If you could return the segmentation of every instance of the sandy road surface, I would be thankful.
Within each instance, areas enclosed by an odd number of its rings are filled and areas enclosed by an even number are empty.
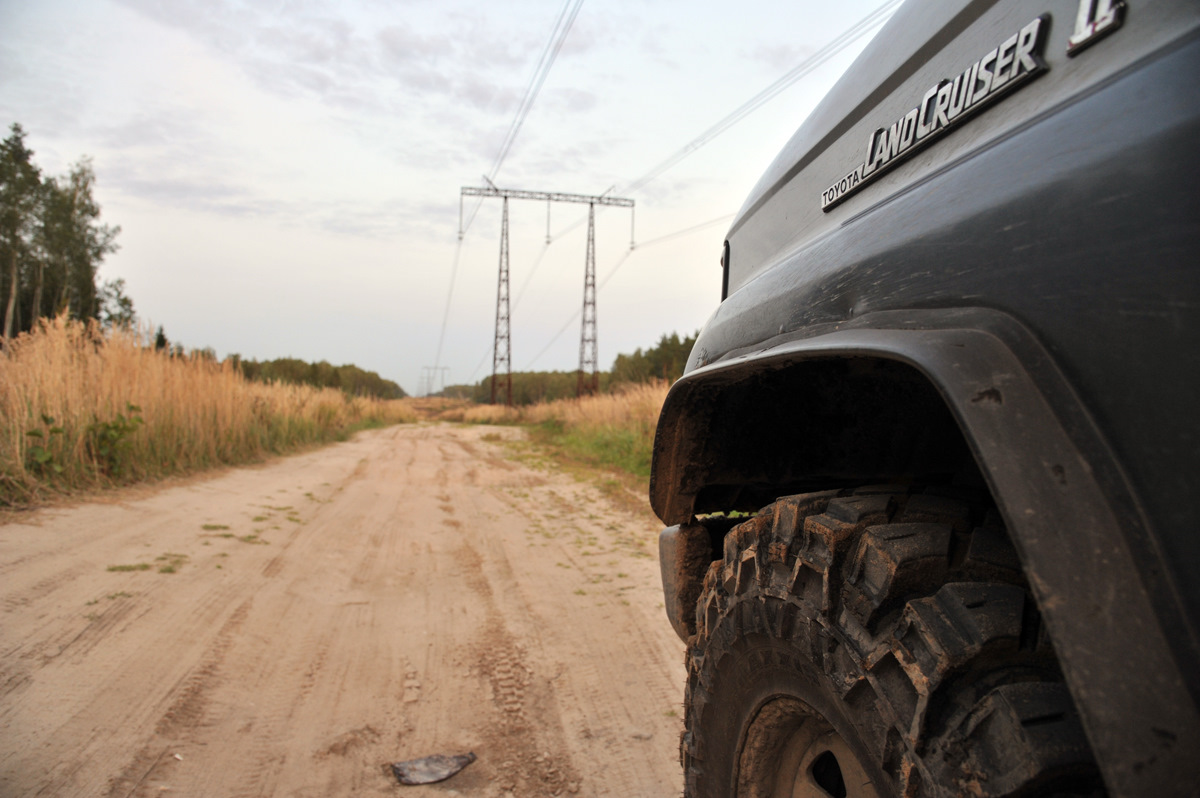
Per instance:
[[[662,615],[652,519],[615,509],[591,486],[510,460],[497,436],[519,436],[518,430],[425,425],[373,431],[334,447],[165,489],[124,494],[111,503],[41,511],[0,527],[0,795],[152,796],[515,795],[651,796],[680,794],[677,752],[683,680],[682,647]],[[381,767],[391,761],[469,750],[479,761],[440,785],[400,787]]]

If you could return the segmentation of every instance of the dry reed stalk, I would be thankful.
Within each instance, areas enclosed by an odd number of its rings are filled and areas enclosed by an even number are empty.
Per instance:
[[[51,491],[67,491],[253,460],[300,445],[333,439],[356,424],[408,422],[417,416],[403,400],[388,402],[348,397],[335,389],[248,382],[228,361],[221,363],[202,357],[171,357],[147,344],[147,336],[126,329],[103,333],[94,323],[85,324],[60,316],[9,342],[0,356],[0,504],[28,503]],[[119,452],[108,457],[97,451],[97,424],[121,430]],[[39,465],[32,456],[36,445],[42,445],[51,459]],[[44,416],[63,432],[52,434]],[[41,439],[27,435],[32,430],[43,432]]]

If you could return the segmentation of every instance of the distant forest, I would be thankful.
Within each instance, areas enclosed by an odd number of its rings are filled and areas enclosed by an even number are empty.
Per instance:
[[[675,332],[661,337],[657,345],[646,350],[638,349],[632,354],[618,354],[611,371],[599,373],[599,389],[602,393],[611,391],[624,384],[664,380],[672,382],[681,376],[689,354],[699,333],[682,338]],[[576,396],[578,371],[552,371],[548,372],[513,372],[512,377],[513,404],[524,405]],[[450,397],[470,399],[479,403],[490,402],[492,377],[488,376],[478,384],[447,386],[442,395]]]
[[[310,363],[295,358],[283,358],[267,361],[245,360],[236,355],[230,355],[236,365],[247,378],[264,382],[276,381],[339,389],[350,395],[390,399],[404,398],[406,394],[397,383],[383,378],[375,372],[367,371],[353,365],[334,366],[325,361]]]

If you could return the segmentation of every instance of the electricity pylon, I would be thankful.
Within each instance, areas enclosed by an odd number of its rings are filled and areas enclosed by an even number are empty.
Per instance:
[[[496,404],[498,376],[503,368],[505,387],[505,406],[512,406],[511,353],[509,286],[508,197],[503,200],[497,307],[493,353],[493,378],[491,384],[491,403]]]
[[[511,327],[509,299],[508,216],[508,198],[547,201],[547,242],[549,243],[549,203],[563,202],[589,205],[587,249],[585,263],[585,278],[580,347],[580,363],[577,378],[577,394],[594,393],[598,388],[598,363],[596,299],[594,209],[596,205],[631,208],[631,249],[633,245],[633,216],[634,200],[603,195],[585,195],[568,193],[505,189],[490,185],[486,187],[462,187],[460,197],[460,239],[463,233],[463,197],[499,197],[503,199],[500,264],[497,300],[496,328],[493,352],[492,402],[496,403],[496,389],[502,369],[506,394],[506,404],[511,405]]]
[[[577,397],[596,393],[598,389],[598,363],[595,262],[594,219],[594,204],[589,204],[588,224],[580,350],[580,364],[577,376]]]

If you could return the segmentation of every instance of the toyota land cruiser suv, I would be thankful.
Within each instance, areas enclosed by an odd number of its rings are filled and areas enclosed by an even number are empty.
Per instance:
[[[1200,783],[1200,4],[1194,0],[911,0],[898,11],[788,143],[738,213],[724,245],[722,298],[665,403],[657,428],[650,497],[666,528],[659,542],[667,613],[687,647],[688,680],[681,754],[688,796],[1199,795]]]

